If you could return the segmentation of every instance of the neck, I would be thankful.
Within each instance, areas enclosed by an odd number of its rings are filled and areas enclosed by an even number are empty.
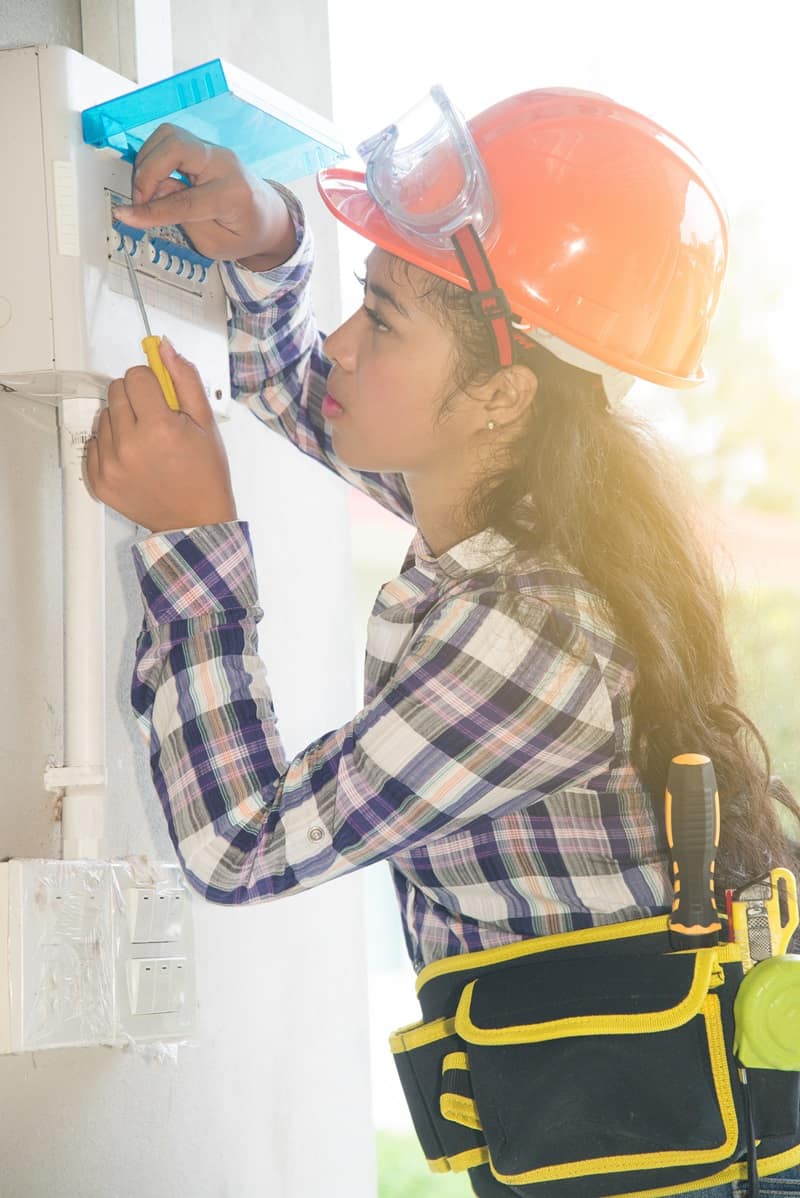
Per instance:
[[[464,506],[469,490],[456,490],[443,488],[440,482],[405,473],[404,478],[412,499],[414,523],[435,556],[439,556],[469,536],[471,530],[466,527],[463,516]]]

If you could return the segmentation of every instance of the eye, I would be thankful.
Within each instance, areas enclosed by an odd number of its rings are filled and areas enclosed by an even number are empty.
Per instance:
[[[388,332],[392,331],[390,326],[385,323],[374,309],[370,308],[364,303],[362,306],[367,317],[375,329],[380,332]]]
[[[370,322],[377,331],[382,332],[388,332],[392,331],[391,327],[381,318],[376,310],[367,306],[366,302],[363,302],[362,307]],[[360,276],[357,271],[354,271],[354,276],[359,284],[363,287],[366,294],[367,281],[366,276]]]

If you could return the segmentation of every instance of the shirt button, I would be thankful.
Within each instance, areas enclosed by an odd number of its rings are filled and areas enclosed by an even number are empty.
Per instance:
[[[308,833],[308,838],[313,842],[319,842],[324,838],[325,834],[324,829],[318,826],[313,826]]]

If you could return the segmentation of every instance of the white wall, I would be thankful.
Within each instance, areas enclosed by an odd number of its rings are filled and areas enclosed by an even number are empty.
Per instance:
[[[374,1193],[374,1158],[369,1109],[367,1018],[361,881],[357,876],[282,902],[234,910],[194,901],[199,1005],[198,1044],[165,1061],[111,1049],[53,1051],[0,1058],[0,1198],[316,1198],[367,1198]],[[290,753],[349,718],[360,701],[353,670],[349,542],[345,487],[272,436],[241,409],[223,431],[231,462],[240,516],[251,522],[265,620],[260,624],[260,648],[269,670],[283,741]],[[54,412],[22,398],[0,396],[0,857],[60,855],[60,833],[41,779],[49,754],[60,758],[62,736],[60,480]],[[209,0],[173,4],[175,69],[219,55],[328,115],[331,104],[325,0],[248,0],[226,10]],[[142,608],[130,555],[134,526],[111,511],[107,523],[108,853],[115,857],[138,853],[175,860],[128,701],[131,661]],[[318,220],[320,251],[318,306],[327,326],[337,319],[336,298],[324,279],[336,280],[334,230]],[[67,10],[56,2],[38,6],[37,39],[55,41]],[[11,46],[32,41],[20,17],[19,38],[4,9],[0,43]],[[324,603],[316,588],[325,577]]]

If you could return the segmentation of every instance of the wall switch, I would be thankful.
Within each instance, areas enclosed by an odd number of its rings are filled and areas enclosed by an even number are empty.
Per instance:
[[[127,888],[125,895],[128,917],[130,943],[171,942],[181,940],[182,924],[185,902],[182,892],[177,890],[159,892],[149,887]]]
[[[125,861],[17,859],[0,863],[0,1053],[37,1050],[47,1048],[158,1041],[185,1041],[193,1034],[196,1004],[191,896],[180,868],[174,864]]]
[[[187,973],[185,958],[157,958],[135,958],[128,962],[128,982],[130,1007],[132,1015],[139,1015],[180,1011],[185,1002],[185,980]]]
[[[116,956],[116,1020],[119,1031],[135,1041],[171,1039],[192,1035],[196,1008],[191,893],[179,866],[148,865],[140,869],[130,869],[116,874],[122,918]]]

